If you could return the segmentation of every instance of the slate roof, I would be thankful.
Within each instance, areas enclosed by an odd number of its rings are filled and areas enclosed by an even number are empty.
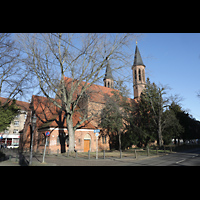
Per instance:
[[[133,66],[141,65],[145,66],[142,60],[139,50],[138,46],[136,45],[135,53],[134,57],[134,61]]]
[[[108,79],[110,79],[115,80],[113,78],[111,69],[109,61],[107,61],[107,64],[105,76],[103,80]]]

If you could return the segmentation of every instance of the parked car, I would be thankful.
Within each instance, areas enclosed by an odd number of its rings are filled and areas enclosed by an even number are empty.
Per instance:
[[[10,145],[12,146],[7,146],[7,148],[11,149],[15,148],[19,148],[19,146],[17,145]]]

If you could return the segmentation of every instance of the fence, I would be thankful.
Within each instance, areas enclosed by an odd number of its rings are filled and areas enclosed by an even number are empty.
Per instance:
[[[178,151],[182,151],[196,148],[200,148],[200,145],[182,145],[178,146],[172,145],[165,145],[160,148],[156,147],[144,148],[137,148],[126,150],[121,151],[117,150],[110,151],[99,151],[98,154],[98,159],[118,159],[122,158],[137,159],[140,157],[144,157],[160,155],[164,155],[167,153],[172,153]],[[46,156],[62,156],[68,158],[74,158],[79,159],[77,158],[88,159],[96,159],[96,152],[89,152],[91,151],[86,152],[82,152],[76,151],[71,153],[70,154],[68,150],[67,152],[61,154],[59,148],[56,152],[52,152],[51,149],[47,149],[46,152]],[[39,150],[41,151],[33,152],[33,156],[39,155],[37,156],[43,155],[43,150]],[[28,149],[24,149],[23,154],[25,155],[29,155],[29,153],[30,153]]]

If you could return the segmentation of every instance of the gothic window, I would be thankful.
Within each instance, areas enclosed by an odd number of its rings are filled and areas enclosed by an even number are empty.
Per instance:
[[[105,144],[106,144],[107,140],[106,135],[104,136],[102,136],[102,143]]]
[[[42,132],[41,137],[41,144],[44,145],[45,145],[45,136]]]
[[[60,145],[60,139],[58,135],[57,138],[57,145]]]
[[[141,70],[139,68],[139,81],[141,81]]]
[[[137,73],[135,68],[135,80],[137,80]]]

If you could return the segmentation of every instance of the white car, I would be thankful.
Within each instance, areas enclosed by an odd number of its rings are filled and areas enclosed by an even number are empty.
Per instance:
[[[7,146],[8,149],[19,148],[19,146],[17,145],[10,145],[12,146]]]

